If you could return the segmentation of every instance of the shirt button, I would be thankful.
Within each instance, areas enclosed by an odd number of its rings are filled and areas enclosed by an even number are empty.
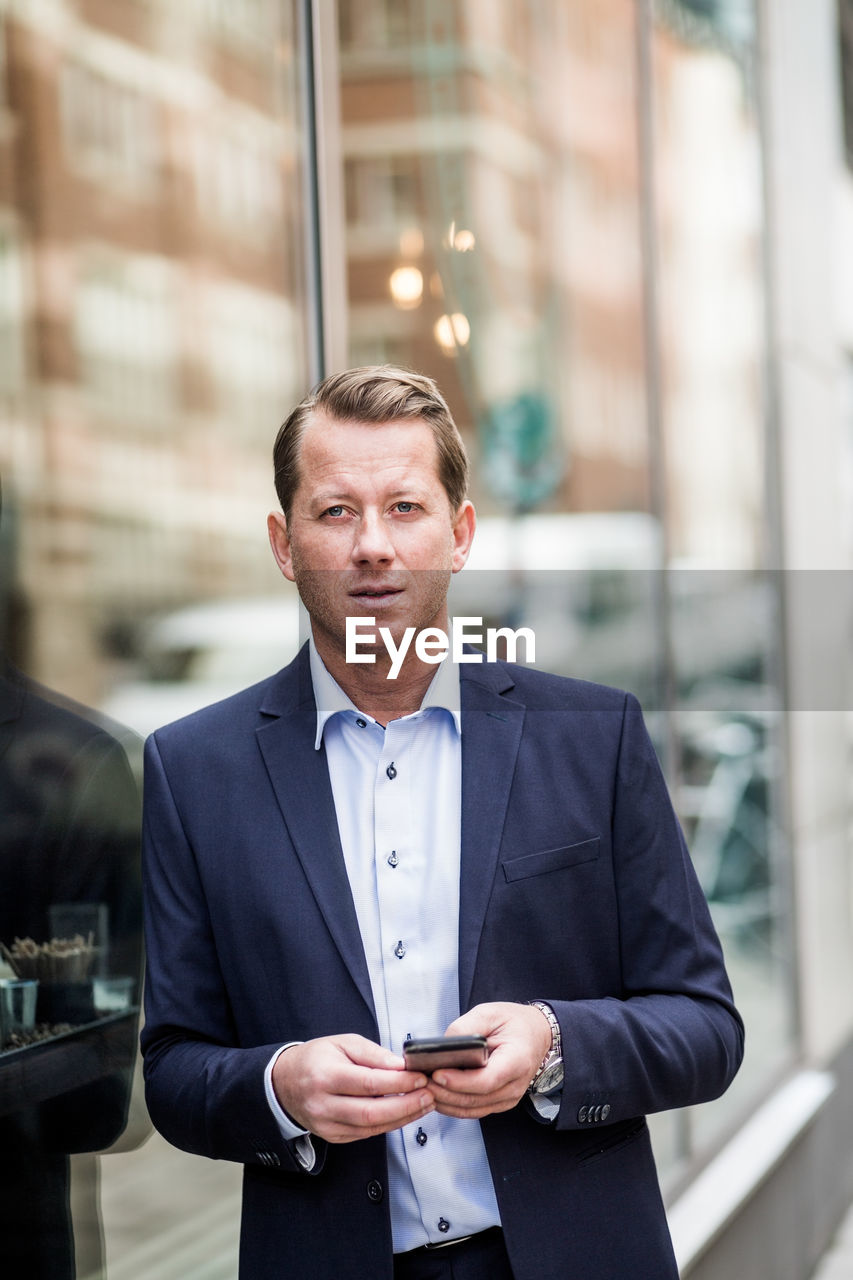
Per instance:
[[[358,717],[356,721],[357,726],[361,728],[365,728],[367,724],[365,719]]]
[[[437,1224],[438,1230],[444,1234],[448,1232],[450,1228],[451,1223],[442,1216],[439,1220]]]
[[[399,940],[394,950],[395,955],[398,959],[402,959],[406,953],[406,949],[403,944],[402,940]]]
[[[389,780],[393,780],[397,776],[397,772],[393,760],[386,769],[386,774]]]
[[[428,1140],[428,1136],[420,1126],[416,1135],[416,1141],[419,1146],[425,1146]]]
[[[392,868],[396,868],[398,864],[398,859],[396,851],[392,851],[387,860],[388,865]]]
[[[374,1179],[368,1182],[367,1187],[367,1195],[369,1200],[377,1204],[382,1201],[384,1194],[383,1186],[379,1181]]]

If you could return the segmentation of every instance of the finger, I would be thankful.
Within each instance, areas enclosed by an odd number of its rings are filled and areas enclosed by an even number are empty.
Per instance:
[[[378,1044],[356,1034],[348,1034],[337,1037],[337,1043],[352,1063],[359,1065],[388,1070],[401,1070],[405,1068],[405,1061],[402,1055],[398,1055]]]
[[[499,1099],[492,1102],[481,1102],[478,1106],[466,1107],[458,1107],[441,1104],[435,1106],[436,1113],[455,1118],[476,1120],[484,1118],[485,1116],[510,1110],[517,1105],[517,1099]]]
[[[490,1094],[504,1083],[503,1072],[497,1072],[488,1065],[479,1069],[458,1069],[444,1068],[430,1077],[430,1087],[434,1087],[436,1092],[441,1091],[462,1096]]]
[[[316,1106],[317,1114],[313,1121],[310,1131],[333,1142],[349,1142],[392,1131],[421,1118],[436,1108],[431,1094],[425,1089],[418,1093],[368,1100],[346,1097],[328,1098]]]
[[[406,1070],[404,1059],[359,1036],[347,1035],[338,1038],[333,1044],[334,1051],[324,1055],[317,1067],[317,1083],[330,1094],[376,1096],[409,1092],[426,1086],[427,1080],[425,1073]]]
[[[452,1108],[456,1110],[468,1112],[481,1108],[493,1109],[496,1105],[506,1103],[511,1106],[516,1104],[524,1094],[527,1085],[522,1082],[511,1082],[504,1087],[481,1094],[472,1094],[455,1092],[429,1087],[438,1109]]]
[[[493,1068],[498,1064],[492,1064],[478,1071],[466,1071],[443,1069],[435,1074],[428,1083],[439,1109],[452,1108],[456,1110],[468,1112],[480,1107],[485,1107],[491,1110],[506,1103],[511,1106],[518,1102],[527,1090],[530,1080],[527,1074],[518,1070],[517,1062],[508,1068],[505,1063],[498,1069]]]
[[[342,1081],[343,1087],[333,1090],[341,1095],[357,1097],[362,1096],[373,1097],[408,1094],[426,1087],[429,1081],[424,1073],[401,1070],[359,1069],[346,1073]]]
[[[445,1030],[445,1035],[481,1035],[487,1037],[494,1031],[497,1022],[494,1005],[478,1005],[456,1018]]]
[[[323,1099],[352,1099],[358,1104],[364,1099],[377,1099],[385,1097],[408,1096],[427,1088],[428,1078],[422,1073],[380,1070],[335,1062],[303,1079],[302,1094],[306,1102],[313,1098],[321,1104]]]
[[[519,1054],[509,1046],[499,1046],[492,1054],[484,1068],[466,1070],[447,1068],[440,1068],[431,1078],[431,1085],[459,1095],[483,1095],[506,1089],[520,1082],[529,1083],[530,1076]]]

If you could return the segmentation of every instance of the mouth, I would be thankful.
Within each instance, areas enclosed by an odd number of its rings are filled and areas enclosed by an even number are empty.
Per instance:
[[[360,604],[372,607],[390,603],[403,594],[403,588],[390,586],[386,584],[377,583],[375,584],[367,584],[349,592],[349,597]]]

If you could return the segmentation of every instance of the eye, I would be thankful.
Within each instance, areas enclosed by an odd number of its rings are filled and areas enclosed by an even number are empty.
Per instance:
[[[343,514],[344,510],[343,506],[339,504],[335,504],[326,509],[322,514],[335,518],[339,517]]]
[[[416,510],[418,505],[413,502],[404,500],[397,503],[396,506],[397,511],[402,514],[407,514]]]

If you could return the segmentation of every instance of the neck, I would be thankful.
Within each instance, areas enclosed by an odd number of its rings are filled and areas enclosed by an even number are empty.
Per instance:
[[[316,648],[328,671],[357,708],[383,725],[390,721],[413,713],[420,708],[425,694],[436,672],[436,665],[424,663],[412,653],[407,655],[395,679],[389,678],[391,663],[387,655],[377,654],[375,664],[349,664],[336,648],[324,643],[324,638],[315,635]]]

